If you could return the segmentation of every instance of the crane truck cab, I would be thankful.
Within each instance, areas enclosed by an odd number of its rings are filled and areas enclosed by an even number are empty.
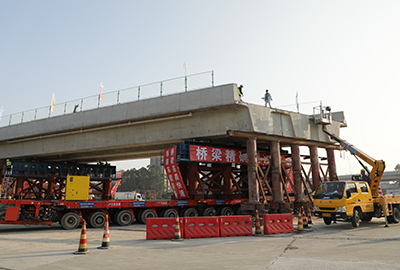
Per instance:
[[[334,221],[346,221],[351,222],[353,227],[358,227],[361,221],[368,222],[374,217],[379,218],[387,214],[387,219],[389,223],[398,223],[400,220],[399,196],[391,196],[390,198],[386,196],[378,197],[374,198],[371,192],[371,189],[368,183],[364,181],[334,181],[332,182],[324,182],[319,185],[314,196],[314,210],[316,216],[323,218],[325,224],[330,225]]]
[[[367,182],[361,181],[335,181],[333,182],[324,182],[319,185],[314,196],[314,209],[316,216],[323,218],[325,224],[330,225],[334,221],[338,220],[343,221],[351,221],[353,226],[354,227],[358,227],[361,220],[366,222],[370,221],[375,214],[374,200],[373,200],[370,188]]]

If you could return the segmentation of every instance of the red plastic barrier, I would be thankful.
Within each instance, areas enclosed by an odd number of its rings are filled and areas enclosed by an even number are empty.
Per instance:
[[[154,240],[173,239],[175,234],[176,218],[150,218],[146,219],[146,239],[149,240]],[[179,218],[179,224],[181,233],[181,237],[184,238],[184,218]]]
[[[294,232],[293,223],[293,215],[291,214],[265,214],[264,216],[263,214],[264,226],[264,234],[273,234],[288,233],[292,233]]]
[[[217,217],[186,217],[184,223],[184,238],[200,238],[219,237],[219,218]]]
[[[252,216],[250,215],[245,215],[240,216],[220,216],[220,237],[235,236],[244,236],[253,235]]]

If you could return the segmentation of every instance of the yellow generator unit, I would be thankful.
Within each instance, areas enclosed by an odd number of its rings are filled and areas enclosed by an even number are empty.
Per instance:
[[[87,201],[89,196],[89,187],[90,177],[88,176],[82,176],[68,175],[67,178],[66,188],[65,199],[67,201]]]

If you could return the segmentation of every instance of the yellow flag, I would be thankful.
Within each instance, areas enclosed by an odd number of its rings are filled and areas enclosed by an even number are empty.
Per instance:
[[[54,92],[52,98],[51,108],[50,109],[52,113],[55,105],[55,97]]]

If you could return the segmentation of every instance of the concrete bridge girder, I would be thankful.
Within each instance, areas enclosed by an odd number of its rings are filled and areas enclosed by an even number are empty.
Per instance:
[[[246,144],[245,137],[249,134],[264,138],[258,141],[278,140],[282,143],[299,143],[303,145],[312,144],[329,147],[334,147],[329,138],[322,132],[322,128],[314,123],[312,117],[305,115],[242,102],[237,93],[236,83],[219,86],[157,98],[123,104],[51,118],[0,128],[0,160],[7,159],[35,158],[48,161],[60,161],[95,162],[100,159],[109,161],[159,156],[162,150],[183,140],[205,140],[224,144],[235,143]],[[328,128],[331,132],[339,135],[339,128],[343,125],[343,121],[339,122],[334,121]]]

